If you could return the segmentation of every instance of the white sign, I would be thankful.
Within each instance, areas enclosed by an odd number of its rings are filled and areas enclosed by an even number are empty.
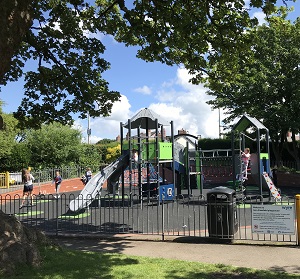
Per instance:
[[[275,234],[295,234],[295,214],[294,205],[252,205],[252,233]]]

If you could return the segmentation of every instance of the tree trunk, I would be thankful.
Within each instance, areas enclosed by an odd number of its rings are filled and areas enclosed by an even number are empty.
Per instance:
[[[272,148],[275,158],[275,164],[277,167],[281,167],[282,165],[282,148],[283,150],[281,142],[277,141],[273,141],[272,144]]]
[[[0,84],[3,84],[2,78],[4,77],[5,73],[9,71],[12,57],[20,47],[24,36],[29,29],[32,24],[33,10],[33,5],[37,0],[0,0],[0,55],[1,59],[0,68]]]
[[[289,153],[294,159],[296,163],[296,166],[297,170],[300,170],[300,160],[298,154],[299,154],[299,150],[296,139],[295,138],[295,131],[292,130],[292,150],[290,147],[288,143],[286,143],[286,148]]]

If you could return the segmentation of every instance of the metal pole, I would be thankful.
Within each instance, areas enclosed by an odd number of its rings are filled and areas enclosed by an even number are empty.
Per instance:
[[[234,130],[232,130],[231,135],[231,142],[232,158],[232,171],[233,177],[232,175],[233,182],[233,186],[235,189],[236,181],[236,167],[235,163],[236,165],[235,150],[235,135]]]
[[[295,196],[296,212],[297,228],[297,245],[300,246],[300,194],[298,194]]]
[[[176,185],[176,180],[175,163],[175,149],[174,142],[175,144],[174,134],[174,130],[173,121],[170,122],[171,128],[171,134],[172,150],[172,171],[174,190],[174,192],[177,187],[177,195],[181,194],[180,183],[179,183]],[[178,187],[175,186],[177,186],[178,184]]]
[[[258,162],[258,171],[259,175],[258,178],[259,178],[258,180],[260,189],[260,193],[262,201],[263,203],[263,197],[262,182],[262,178],[261,161],[261,150],[260,133],[260,129],[258,129],[257,132],[257,146]]]
[[[124,198],[125,192],[124,187],[125,187],[124,183],[125,185],[124,176],[124,167],[122,167],[122,172],[121,177],[122,183],[121,188],[122,186],[122,203],[124,206]],[[121,151],[121,155],[123,155],[123,136],[124,138],[123,131],[123,124],[124,123],[120,122],[120,135]]]
[[[128,119],[128,131],[129,139],[128,143],[129,147],[129,188],[130,200],[132,203],[132,156],[133,152],[132,147],[131,128],[131,121],[132,120]]]
[[[155,165],[156,171],[156,176],[157,182],[156,180],[157,186],[158,195],[159,193],[160,182],[159,179],[159,150],[158,127],[158,119],[155,119],[155,159],[156,167]]]
[[[221,137],[221,115],[220,108],[218,109],[219,117],[219,140]]]
[[[91,130],[90,127],[90,116],[88,113],[88,125],[87,134],[87,138],[88,140],[87,141],[89,145],[90,143]]]

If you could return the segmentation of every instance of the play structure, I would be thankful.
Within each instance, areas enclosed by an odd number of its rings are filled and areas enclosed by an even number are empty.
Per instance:
[[[200,150],[197,137],[184,133],[174,135],[173,122],[167,122],[146,107],[124,124],[120,123],[121,156],[94,176],[86,185],[78,197],[70,202],[69,207],[71,211],[77,211],[88,207],[97,196],[101,196],[102,189],[105,184],[109,195],[121,197],[123,200],[126,195],[129,199],[134,195],[138,195],[140,199],[148,201],[153,197],[157,198],[159,202],[166,201],[171,201],[176,197],[188,197],[192,195],[194,190],[198,190],[198,194],[202,195],[205,185],[210,181],[214,182],[213,186],[225,186],[233,188],[244,196],[255,195],[263,197],[266,193],[276,199],[280,199],[280,194],[272,181],[269,156],[269,138],[268,131],[257,119],[244,115],[232,128],[232,148],[228,150]],[[247,145],[251,140],[251,167],[247,179],[243,178],[241,164],[241,152]],[[170,131],[170,136],[166,136],[166,126]],[[126,136],[123,129],[127,129]]]
[[[256,119],[250,116],[244,115],[240,119],[233,127],[232,132],[232,148],[233,170],[233,181],[232,186],[239,191],[242,191],[245,196],[249,196],[252,194],[257,195],[261,198],[268,196],[269,198],[273,197],[276,201],[281,199],[279,191],[272,181],[272,172],[270,166],[269,131],[263,124]],[[249,173],[246,178],[242,172],[242,165],[241,153],[245,148],[251,146],[251,154],[249,166]]]

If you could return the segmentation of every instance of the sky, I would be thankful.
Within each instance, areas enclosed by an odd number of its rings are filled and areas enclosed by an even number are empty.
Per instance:
[[[90,143],[95,143],[103,138],[114,139],[120,134],[120,122],[125,123],[139,111],[145,108],[151,109],[168,122],[173,121],[175,135],[178,130],[183,129],[196,136],[201,135],[202,138],[219,138],[219,125],[222,124],[223,112],[218,110],[213,110],[205,103],[212,97],[205,94],[207,89],[200,85],[193,85],[189,83],[190,77],[186,69],[175,66],[171,67],[158,62],[148,63],[140,59],[136,58],[137,47],[127,47],[123,44],[118,43],[110,36],[103,36],[102,41],[106,47],[103,57],[111,63],[111,69],[103,73],[103,78],[108,81],[110,90],[117,91],[122,95],[120,102],[116,102],[113,106],[111,115],[105,118],[101,117],[95,118],[91,118],[89,122],[91,131]],[[15,111],[21,102],[24,82],[20,79],[18,82],[10,83],[6,86],[1,88],[0,97],[5,103],[3,110],[6,114]],[[88,120],[75,119],[75,127],[82,131],[83,141],[87,143],[87,136]],[[300,7],[299,0],[295,3],[288,1],[289,5],[295,5],[295,10],[291,16],[291,20],[299,16]],[[264,17],[262,13],[258,12],[253,13],[262,23]],[[167,134],[170,134],[167,126]]]

